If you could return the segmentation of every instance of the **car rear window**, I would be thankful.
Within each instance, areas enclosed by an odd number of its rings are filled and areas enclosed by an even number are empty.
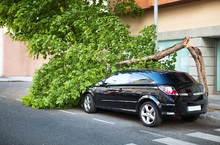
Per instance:
[[[186,82],[191,83],[197,83],[194,78],[192,78],[189,74],[181,72],[169,72],[167,73],[162,73],[161,76],[163,80],[167,83],[174,84]]]

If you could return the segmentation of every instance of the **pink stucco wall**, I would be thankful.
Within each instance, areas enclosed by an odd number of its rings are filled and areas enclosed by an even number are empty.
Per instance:
[[[43,60],[42,58],[37,60],[34,60],[28,56],[28,52],[26,52],[26,48],[24,44],[24,43],[13,41],[12,40],[9,35],[5,34],[3,34],[2,39],[2,62],[2,75],[3,77],[14,76],[32,76],[34,75],[34,71],[39,68],[42,64],[47,62],[49,60]]]

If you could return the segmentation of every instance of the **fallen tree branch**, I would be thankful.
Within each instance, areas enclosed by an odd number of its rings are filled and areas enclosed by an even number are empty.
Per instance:
[[[195,47],[189,45],[189,38],[185,38],[183,41],[174,45],[173,46],[166,49],[158,52],[150,56],[145,57],[141,58],[128,60],[124,61],[122,61],[116,64],[116,67],[120,68],[126,66],[139,62],[144,61],[148,61],[150,60],[157,61],[171,54],[184,48],[187,48],[192,56],[196,64],[198,76],[199,78],[199,83],[201,83],[205,88],[205,94],[208,96],[209,93],[207,84],[205,68],[204,62],[201,51],[200,52],[199,48]]]
[[[145,57],[141,58],[128,60],[117,63],[116,66],[119,68],[124,67],[124,66],[133,64],[138,62],[151,60],[156,61],[157,61],[181,49],[186,47],[187,45],[188,47],[189,39],[190,38],[185,38],[183,41],[174,45],[173,46],[166,49],[158,52],[150,56]]]

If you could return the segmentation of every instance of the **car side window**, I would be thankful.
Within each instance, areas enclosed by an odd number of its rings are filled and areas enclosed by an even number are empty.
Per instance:
[[[147,76],[146,75],[145,73],[139,72],[134,72],[136,73],[132,73],[131,80],[130,79],[130,84],[156,84],[154,80],[153,80]]]
[[[126,73],[120,73],[116,74],[106,79],[105,83],[109,85],[113,85],[124,84],[130,83],[129,82],[131,75],[132,74]]]

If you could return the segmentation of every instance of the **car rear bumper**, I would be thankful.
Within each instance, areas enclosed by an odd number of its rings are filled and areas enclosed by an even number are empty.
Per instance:
[[[161,113],[161,115],[165,116],[169,115],[167,116],[188,116],[198,114],[203,114],[207,112],[207,105],[208,107],[207,103],[200,104],[198,103],[189,103],[183,102],[185,103],[171,104],[161,104],[159,105],[159,109]]]

